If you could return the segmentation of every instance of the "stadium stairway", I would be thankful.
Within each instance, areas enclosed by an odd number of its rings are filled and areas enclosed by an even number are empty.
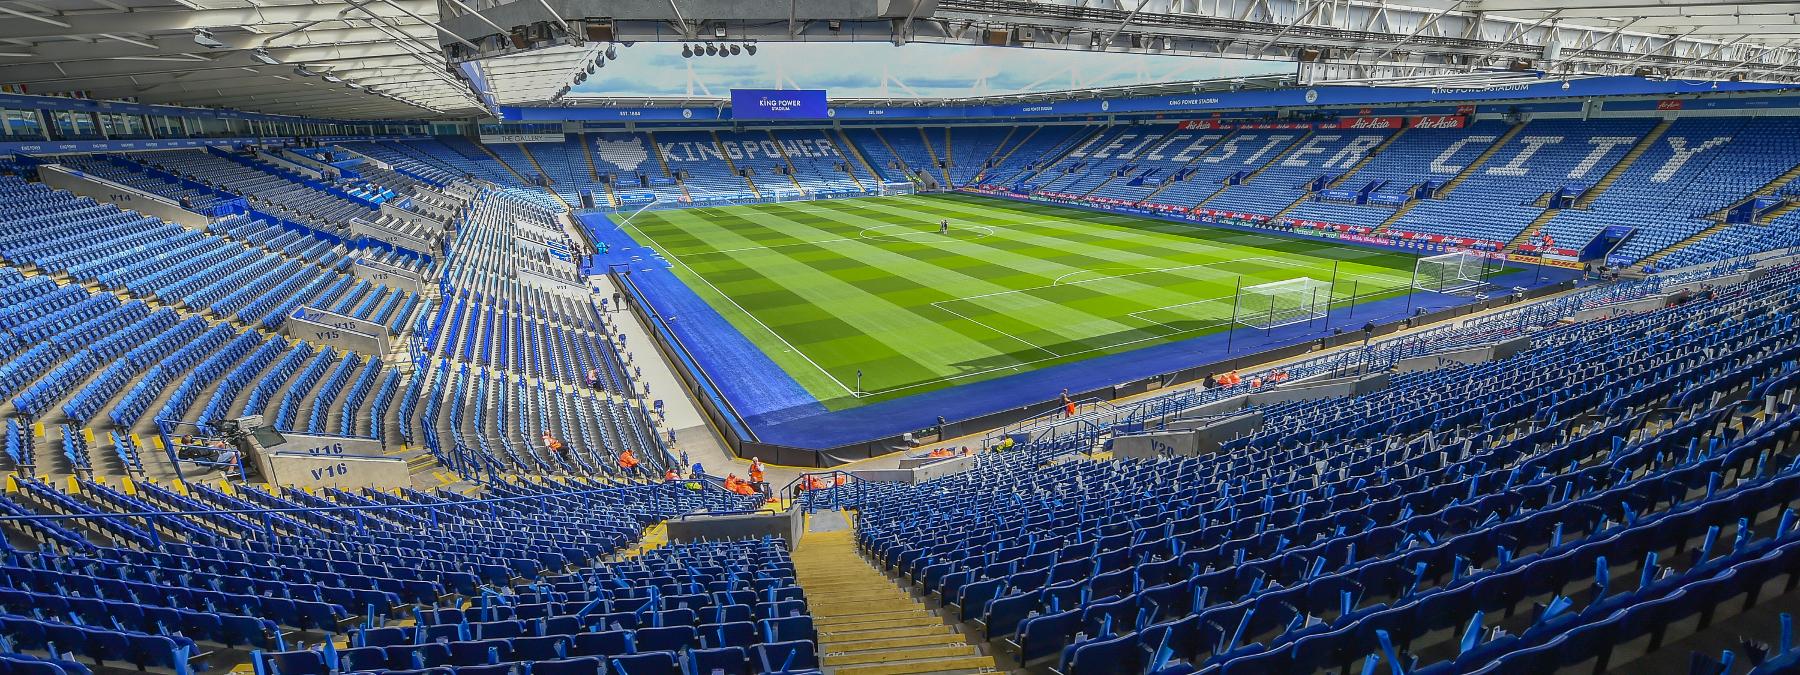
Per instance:
[[[545,177],[549,180],[554,180],[530,150],[526,143],[518,143],[517,146],[520,152],[531,165],[537,175]],[[547,193],[566,208],[572,208],[570,204],[553,189],[546,189]]]
[[[1145,157],[1159,147],[1178,131],[1180,127],[1171,127],[1168,131],[1139,146],[1128,157],[1116,158],[1121,160],[1118,165],[1108,167],[1109,175],[1093,187],[1084,192],[1083,196],[1093,195],[1119,178],[1123,177],[1131,181],[1130,174],[1124,176],[1118,175],[1118,170],[1128,166],[1138,165],[1144,161]],[[1130,173],[1137,173],[1142,171],[1144,167],[1138,166],[1132,169]]]
[[[1404,135],[1406,128],[1402,127],[1391,134],[1384,140],[1364,154],[1354,163],[1343,171],[1333,180],[1329,182],[1328,187],[1340,187],[1346,182]]]
[[[778,153],[789,172],[787,175],[796,190],[804,192],[805,188],[800,182],[797,177],[797,170],[780,139],[776,137],[772,130],[766,130],[765,133],[776,146]]]
[[[1042,174],[1063,161],[1068,155],[1087,146],[1098,137],[1108,132],[1110,128],[1105,125],[1096,125],[1091,132],[1070,137],[1069,141],[1048,153],[1037,162],[1036,168],[1028,168],[1008,182],[1014,184],[1022,184]]]
[[[1017,149],[1030,141],[1043,127],[1034,125],[1016,144],[1008,145],[1019,127],[1010,127],[1007,136],[997,145],[993,155],[989,157],[990,162],[979,171],[970,182],[970,184],[980,184],[985,181],[987,171],[991,168],[1003,164]]]
[[[937,152],[929,136],[924,127],[919,127],[919,132],[924,142],[924,146],[934,159],[939,173],[944,181],[944,186],[948,188],[953,187],[949,172],[951,161],[949,132],[949,127],[945,127],[945,137],[943,143],[943,152]]]
[[[594,181],[599,182],[600,178],[594,158],[594,147],[593,142],[584,131],[577,134],[578,140],[582,146],[584,156],[587,162],[591,177]]]
[[[1527,126],[1527,122],[1519,122],[1512,126],[1479,155],[1472,160],[1456,175],[1443,184],[1436,196],[1441,199],[1480,168],[1494,155],[1505,146]],[[1420,200],[1414,199],[1399,207],[1372,232],[1377,234],[1385,232],[1395,223],[1402,219],[1408,212],[1418,204]]]
[[[1186,162],[1170,172],[1170,176],[1180,175],[1197,164],[1237,134],[1238,130],[1232,130],[1221,136],[1198,152],[1193,152],[1191,158]],[[1166,180],[1154,190],[1139,200],[1138,204],[1146,204],[1155,203],[1154,198],[1171,187],[1191,179],[1191,175],[1180,180]],[[1228,186],[1223,185],[1205,198],[1200,203],[1211,199]]]
[[[741,174],[729,154],[725,152],[725,148],[716,131],[713,131],[709,133],[720,155],[724,160],[731,172],[735,174],[740,174],[749,188],[753,195],[760,199],[761,197],[760,191],[755,183],[749,175]]]
[[[529,183],[521,173],[515,168],[506,163],[500,156],[495,153],[484,144],[478,143],[470,144],[478,148],[491,159],[512,174],[519,183],[523,185],[528,185]]]
[[[915,172],[905,161],[884,136],[879,128],[871,128],[870,132],[876,139],[880,141],[887,152],[900,166],[898,167],[906,177],[909,182],[920,182],[926,178],[930,177],[928,173],[922,172]],[[932,186],[923,186],[928,189]]]
[[[1687,237],[1664,249],[1650,255],[1637,263],[1641,266],[1654,266],[1663,259],[1681,250],[1715,235],[1732,226],[1722,219],[1708,227]]]
[[[1800,163],[1796,165],[1759,188],[1734,202],[1728,206],[1707,215],[1708,219],[1722,220],[1726,218],[1730,211],[1745,203],[1752,202],[1759,198],[1774,196],[1779,190],[1800,177]],[[1762,223],[1773,219],[1773,215],[1760,219]],[[1792,208],[1788,207],[1781,212]]]
[[[1553,219],[1560,209],[1546,209],[1526,225],[1502,250],[1506,252],[1513,251],[1536,236]]]
[[[1585,208],[1601,195],[1633,165],[1637,159],[1647,152],[1672,124],[1674,120],[1670,118],[1661,121],[1636,144],[1605,174],[1574,203],[1575,208]]]
[[[804,589],[818,630],[821,661],[834,675],[913,675],[935,673],[995,671],[994,658],[981,654],[963,636],[868,563],[857,551],[853,530],[839,522],[836,527],[819,527],[823,523],[838,521],[837,512],[821,512],[810,516],[809,529],[792,556],[797,583]]]
[[[840,147],[840,154],[846,157],[854,157],[855,161],[867,172],[878,190],[880,185],[886,181],[885,177],[877,171],[868,160],[860,148],[849,138],[844,130],[839,128],[834,139],[828,131],[827,138],[834,141]]]

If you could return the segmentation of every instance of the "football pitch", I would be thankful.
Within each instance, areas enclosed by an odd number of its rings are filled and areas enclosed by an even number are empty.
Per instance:
[[[678,277],[817,399],[837,409],[1223,331],[1232,320],[1237,288],[1302,277],[1337,281],[1333,294],[1338,311],[1351,304],[1404,293],[1413,273],[1414,255],[1154,219],[965,195],[919,195],[655,211],[613,216],[632,237],[666,257]],[[950,232],[939,234],[941,219],[950,219]]]

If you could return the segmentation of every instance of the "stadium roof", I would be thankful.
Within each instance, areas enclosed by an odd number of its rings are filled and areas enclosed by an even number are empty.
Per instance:
[[[1299,83],[1480,80],[1496,69],[1534,70],[1550,77],[1638,73],[1676,78],[1800,81],[1800,2],[1674,2],[1659,0],[1281,0],[797,0],[783,3],[720,2],[713,0],[369,0],[306,2],[292,0],[0,0],[0,84],[22,85],[31,93],[80,93],[95,98],[223,107],[330,118],[406,118],[478,115],[497,106],[548,102],[572,90],[613,41],[751,42],[758,41],[936,43],[1296,61]]]

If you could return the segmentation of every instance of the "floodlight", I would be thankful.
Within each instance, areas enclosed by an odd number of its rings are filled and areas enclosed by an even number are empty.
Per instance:
[[[212,49],[215,49],[227,47],[226,43],[216,39],[210,31],[203,28],[199,28],[194,30],[194,42],[198,45]]]

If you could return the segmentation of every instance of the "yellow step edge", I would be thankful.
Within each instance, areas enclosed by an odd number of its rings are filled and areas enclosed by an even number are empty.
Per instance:
[[[936,626],[914,626],[852,630],[833,629],[829,631],[820,630],[820,641],[828,643],[833,643],[849,641],[953,634],[946,625],[940,624]]]
[[[840,666],[884,663],[898,656],[904,656],[917,659],[934,658],[946,658],[964,656],[978,656],[974,647],[968,645],[939,647],[917,648],[901,652],[874,652],[825,656],[822,661],[824,665],[836,667]]]
[[[943,621],[937,617],[926,614],[920,614],[909,616],[884,619],[854,620],[831,623],[822,622],[815,618],[815,627],[821,632],[840,633],[861,630],[869,630],[918,626],[944,625]],[[849,619],[854,617],[844,617]]]
[[[826,653],[840,653],[898,649],[907,647],[928,646],[967,645],[962,635],[953,633],[945,633],[936,635],[914,636],[866,640],[830,641],[821,636],[821,652]]]
[[[832,671],[837,675],[908,675],[918,673],[964,672],[992,671],[997,668],[992,658],[983,656],[972,656],[968,657],[910,661],[888,662],[865,666],[835,667]]]
[[[908,607],[908,608],[878,612],[865,612],[854,616],[838,617],[815,617],[814,622],[817,627],[822,628],[826,627],[875,621],[904,620],[912,620],[922,618],[929,618],[935,621],[936,617],[931,615],[921,607]]]

